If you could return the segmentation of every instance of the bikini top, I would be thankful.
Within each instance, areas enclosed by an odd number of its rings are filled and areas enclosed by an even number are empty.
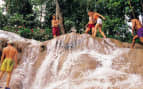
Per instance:
[[[96,20],[100,17],[97,15],[95,15],[94,18]]]

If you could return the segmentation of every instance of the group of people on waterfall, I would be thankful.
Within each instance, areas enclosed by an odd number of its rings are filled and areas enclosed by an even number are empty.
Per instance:
[[[7,72],[8,74],[6,88],[4,89],[10,89],[9,87],[10,79],[11,81],[11,76],[13,69],[17,67],[17,53],[18,55],[17,49],[12,46],[12,43],[14,42],[8,42],[8,43],[7,47],[4,48],[2,54],[1,59],[1,63],[0,61],[1,65],[0,70],[1,70],[0,75],[0,79],[1,79],[4,73]],[[104,38],[106,38],[106,36],[102,30],[102,19],[106,20],[105,19],[105,17],[100,14],[96,12],[90,11],[88,11],[89,20],[87,26],[86,24],[86,28],[85,33],[88,33],[91,29],[92,33],[92,37],[96,37],[97,30],[99,29],[99,31]],[[132,34],[134,37],[133,36],[132,44],[131,48],[133,48],[135,44],[135,41],[138,37],[143,44],[143,27],[141,23],[138,19],[131,17],[130,20],[132,23]],[[52,29],[53,37],[56,37],[60,35],[59,22],[59,20],[55,18],[57,17],[54,14],[52,17],[52,22],[51,20],[52,25]],[[134,35],[134,31],[138,32],[136,33],[138,34]],[[2,88],[1,85],[0,88]]]
[[[107,37],[105,35],[104,32],[102,31],[102,19],[104,19],[105,20],[105,17],[100,14],[96,12],[93,12],[93,11],[88,11],[89,20],[87,26],[86,27],[85,33],[88,33],[92,29],[92,37],[96,37],[97,29],[99,29],[99,31],[101,34],[105,38]],[[100,17],[102,17],[100,18]],[[101,19],[101,18],[103,18]]]
[[[106,37],[103,31],[102,30],[102,19],[106,20],[105,19],[105,17],[96,12],[90,11],[88,11],[89,21],[87,27],[86,25],[86,29],[85,33],[88,33],[92,28],[92,36],[95,37],[96,37],[97,29],[99,29],[99,31],[104,38],[106,38]],[[58,18],[57,20],[55,15],[52,16],[52,17],[52,22],[51,20],[52,26],[52,31],[54,39],[55,37],[60,35],[59,22]],[[101,16],[102,18],[103,19],[100,18]],[[96,22],[96,26],[95,24]]]
[[[102,19],[106,20],[105,19],[105,17],[98,13],[93,11],[88,11],[89,20],[87,26],[86,24],[86,28],[85,33],[88,33],[91,29],[92,33],[92,37],[94,37],[95,39],[97,32],[98,29],[99,31],[104,38],[106,38],[106,36],[102,30]],[[132,16],[130,16],[130,20],[128,20],[132,22],[132,36],[133,36],[131,48],[134,48],[135,42],[136,39],[139,38],[141,43],[143,43],[143,26],[139,20],[139,19],[136,18]],[[52,25],[52,29],[53,37],[59,36],[60,34],[59,24],[59,20],[55,18],[57,17],[54,15],[53,14]],[[134,35],[134,32],[138,34]]]

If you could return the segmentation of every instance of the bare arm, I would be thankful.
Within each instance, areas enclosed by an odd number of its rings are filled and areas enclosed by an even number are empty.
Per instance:
[[[3,62],[5,54],[5,51],[4,48],[2,53],[1,60],[1,64]]]
[[[57,24],[59,25],[60,24],[60,20],[57,20]]]
[[[135,22],[134,20],[130,21],[132,22],[132,36],[134,36],[134,34]]]
[[[15,69],[17,66],[17,50],[16,50],[14,58],[15,62]]]
[[[54,21],[52,19],[51,24],[52,22],[52,27],[54,27]]]
[[[56,26],[60,25],[59,24],[59,20],[56,20]]]
[[[105,20],[105,17],[98,13],[96,13],[97,15],[101,17]]]

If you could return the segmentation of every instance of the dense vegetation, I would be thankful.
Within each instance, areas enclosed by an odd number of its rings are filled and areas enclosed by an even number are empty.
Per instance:
[[[0,14],[0,29],[1,29],[17,33],[24,37],[29,38],[31,38],[39,40],[45,40],[50,39],[52,38],[51,23],[51,17],[56,11],[56,1],[58,1],[62,15],[64,19],[63,24],[64,22],[65,33],[71,32],[70,31],[71,26],[76,28],[78,33],[83,33],[86,25],[88,21],[88,17],[87,14],[88,10],[91,10],[99,12],[101,14],[106,17],[106,19],[103,23],[103,30],[107,36],[108,37],[117,39],[122,41],[131,42],[132,38],[131,34],[128,30],[128,26],[125,22],[125,14],[127,15],[131,15],[137,16],[143,12],[143,4],[142,0],[6,0],[6,6],[5,4],[8,13],[5,15],[2,14],[2,9],[1,7]],[[34,6],[39,6],[41,10],[43,8],[42,5],[45,4],[46,6],[45,10],[46,12],[45,21],[43,22],[39,22],[41,21],[37,18],[41,15],[42,12],[35,7],[34,9]],[[99,38],[101,35],[98,34]]]

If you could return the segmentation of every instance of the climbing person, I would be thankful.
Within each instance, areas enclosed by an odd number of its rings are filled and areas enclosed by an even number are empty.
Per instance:
[[[92,35],[94,30],[95,24],[93,17],[94,12],[90,11],[88,11],[89,20],[87,25],[86,28],[85,33],[88,33],[92,28]]]
[[[51,20],[52,24],[52,30],[53,36],[55,39],[55,37],[60,35],[59,24],[59,20],[57,20],[55,15],[52,16],[52,22]]]
[[[130,20],[132,23],[132,36],[133,36],[131,48],[134,48],[135,44],[135,40],[138,38],[139,38],[141,43],[143,43],[143,27],[141,23],[138,19],[133,17],[132,15],[130,19]],[[135,29],[137,34],[135,36],[134,33]]]
[[[12,45],[12,41],[8,41],[7,45],[8,43],[7,47],[4,48],[2,52],[1,60],[0,64],[1,62],[1,66],[0,71],[1,69],[0,76],[0,81],[2,77],[5,72],[7,72],[8,76],[7,77],[7,81],[5,89],[10,89],[9,86],[9,84],[10,82],[13,69],[17,67],[17,52],[16,47],[15,49]]]
[[[101,33],[102,36],[105,38],[107,37],[105,35],[104,32],[102,31],[102,19],[104,19],[105,20],[105,17],[100,14],[96,12],[94,12],[93,16],[95,21],[96,21],[96,25],[95,25],[94,31],[92,35],[93,37],[96,37],[97,29],[99,29],[99,32]],[[100,18],[100,17],[102,17]],[[101,18],[103,18],[101,19]]]

